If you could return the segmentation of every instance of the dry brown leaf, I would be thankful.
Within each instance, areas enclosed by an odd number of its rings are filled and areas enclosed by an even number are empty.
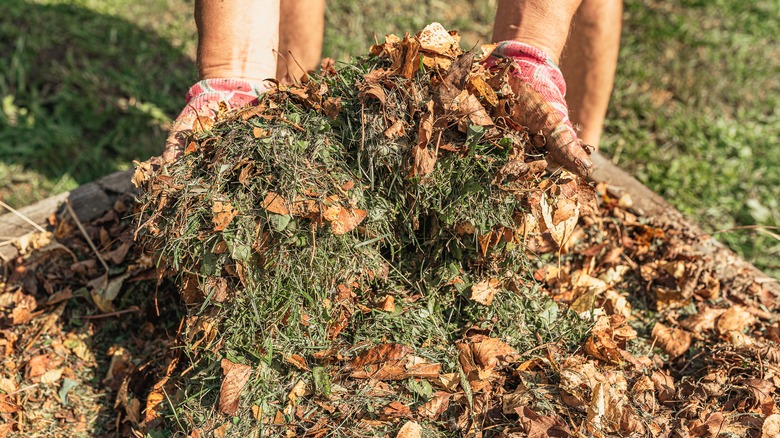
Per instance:
[[[286,207],[284,198],[280,195],[274,192],[268,192],[263,202],[262,207],[268,211],[276,214],[285,215],[290,214],[290,210]]]
[[[512,362],[517,356],[517,352],[510,346],[501,340],[480,335],[471,338],[471,347],[476,363],[486,370],[491,370],[497,367],[506,365]]]
[[[405,135],[406,131],[404,121],[401,119],[397,119],[393,124],[384,131],[385,136],[390,139],[396,139]]]
[[[379,304],[379,309],[385,312],[391,313],[395,312],[396,308],[394,300],[394,297],[391,295],[386,295]]]
[[[418,422],[410,420],[405,423],[401,428],[395,438],[422,438],[422,428]]]
[[[458,40],[443,27],[440,23],[435,22],[428,25],[416,35],[420,45],[420,50],[436,54],[454,58],[462,53]]]
[[[165,398],[166,386],[167,385],[171,375],[178,365],[179,360],[179,356],[174,356],[168,363],[163,377],[155,383],[147,398],[147,399],[144,411],[144,422],[148,424],[159,418],[160,414],[158,410]]]
[[[379,84],[373,83],[367,83],[362,87],[361,94],[363,98],[367,97],[371,97],[377,99],[383,106],[386,101],[386,94],[383,88]]]
[[[339,97],[333,98],[335,97],[328,97],[324,102],[322,106],[325,113],[329,118],[334,119],[338,116],[342,108],[341,98]]]
[[[486,306],[491,304],[496,293],[500,291],[501,283],[499,279],[493,278],[478,282],[472,285],[470,299]]]
[[[381,410],[381,416],[386,419],[408,418],[412,418],[412,413],[409,407],[397,401],[395,401],[385,406]]]
[[[563,247],[572,235],[577,223],[579,216],[579,203],[574,199],[570,199],[563,197],[554,200],[545,193],[542,197],[540,204],[542,218],[547,230],[553,239],[559,247]]]
[[[591,335],[586,341],[585,350],[586,353],[601,360],[616,363],[620,363],[622,356],[620,350],[625,350],[627,341],[636,338],[637,333],[625,321],[625,317],[615,314],[610,316],[603,315],[597,319],[592,330]]]
[[[253,137],[257,139],[269,137],[270,135],[270,130],[259,127],[254,127],[253,130]]]
[[[710,437],[715,438],[719,437],[724,430],[727,422],[727,420],[721,412],[714,412],[707,417],[706,421],[699,425],[693,427],[690,431],[691,435],[697,437]]]
[[[290,406],[294,406],[297,405],[298,399],[302,397],[306,394],[306,384],[304,380],[298,380],[290,392],[287,397]]]
[[[717,320],[716,327],[719,334],[724,334],[731,331],[743,332],[747,327],[753,324],[756,320],[754,316],[746,309],[743,306],[735,305],[724,312]]]
[[[673,378],[669,375],[655,370],[650,377],[653,383],[658,396],[659,401],[664,402],[668,402],[675,399],[676,390]]]
[[[58,367],[65,360],[52,353],[33,356],[29,361],[27,365],[27,378],[33,379],[41,376],[50,370]]]
[[[293,354],[289,356],[284,356],[284,360],[297,368],[308,372],[309,368],[305,359],[305,358],[297,354]]]
[[[478,392],[490,385],[489,381],[494,375],[494,369],[500,366],[504,366],[512,362],[517,356],[515,350],[502,341],[482,335],[475,335],[456,343],[456,347],[459,353],[458,357],[460,366],[468,381],[473,392]]]
[[[558,415],[553,414],[541,416],[536,413],[526,406],[516,408],[515,411],[519,417],[519,421],[528,437],[529,438],[566,437],[573,436],[565,421]]]
[[[716,320],[727,310],[709,307],[704,307],[699,309],[698,313],[680,321],[680,326],[693,333],[699,335],[703,335],[708,331],[714,329]]]
[[[615,291],[610,289],[605,292],[603,306],[607,313],[620,315],[625,318],[631,317],[632,311],[631,306],[626,297]]]
[[[31,295],[25,294],[20,290],[13,294],[14,307],[11,313],[12,324],[14,325],[25,324],[33,319],[34,317],[33,313],[37,307],[37,300]]]
[[[235,415],[238,410],[240,396],[241,392],[248,381],[252,371],[251,367],[247,365],[234,363],[227,359],[222,359],[221,364],[223,372],[223,380],[220,388],[219,403],[219,411],[224,414],[229,415]]]
[[[668,327],[659,322],[654,327],[652,331],[652,335],[657,345],[673,359],[683,354],[689,349],[691,342],[691,334],[683,329],[673,328]]]
[[[492,87],[485,82],[483,74],[472,74],[467,79],[470,89],[479,97],[483,98],[490,105],[495,107],[498,103],[498,98]]]
[[[238,213],[229,202],[215,201],[212,206],[212,221],[214,225],[214,231],[222,231],[227,228],[227,227],[233,219]]]
[[[116,265],[123,263],[131,247],[131,243],[122,243],[120,246],[113,250],[108,252],[102,253],[102,257],[106,260],[110,261]]]
[[[0,395],[0,413],[12,413],[19,412],[22,408],[12,401],[8,396],[4,395]]]
[[[62,367],[63,368],[59,368],[46,371],[43,375],[40,376],[40,383],[45,385],[54,383],[58,382],[61,378],[66,368]]]
[[[422,144],[418,144],[412,148],[413,164],[410,173],[410,177],[425,177],[434,171],[437,158],[437,153],[433,148],[429,148]]]
[[[378,364],[383,362],[399,360],[411,352],[410,348],[400,344],[388,344],[379,345],[364,352],[349,362],[347,369],[356,369],[367,365]]]
[[[342,235],[356,228],[365,218],[367,214],[366,211],[355,208],[342,208],[338,214],[338,218],[330,223],[331,223],[332,232],[337,235]]]
[[[80,359],[89,364],[95,363],[95,356],[86,341],[92,338],[87,333],[77,334],[72,332],[67,334],[67,335],[63,342],[64,346],[69,349]]]
[[[447,392],[439,391],[434,393],[432,398],[427,402],[418,408],[417,413],[422,417],[435,422],[449,407],[449,402],[453,395],[453,394]]]
[[[411,377],[433,380],[438,379],[441,371],[441,363],[433,363],[423,358],[411,355],[407,355],[405,358],[405,362],[404,367],[408,376]]]
[[[263,416],[263,412],[261,407],[257,405],[252,405],[251,410],[253,419],[258,420],[262,420]]]
[[[762,428],[762,438],[773,438],[780,437],[780,414],[775,414],[768,415],[765,419]]]
[[[479,102],[478,98],[464,89],[445,107],[449,111],[451,111],[460,116],[459,123],[459,129],[464,132],[470,123],[478,126],[489,127],[495,125],[492,119],[487,113],[483,105]]]
[[[5,378],[0,378],[0,391],[1,391],[6,394],[12,393],[12,392],[16,391],[17,387],[15,382],[13,379]]]

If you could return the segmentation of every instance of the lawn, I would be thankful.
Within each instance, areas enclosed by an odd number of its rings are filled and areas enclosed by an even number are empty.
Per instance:
[[[607,120],[603,149],[614,160],[695,220],[775,277],[780,271],[776,261],[780,245],[771,228],[780,225],[780,144],[780,45],[780,3],[770,0],[745,3],[733,1],[668,1],[626,1],[623,39],[616,85]],[[0,198],[13,206],[22,206],[118,170],[130,168],[133,159],[144,159],[160,152],[169,122],[177,114],[187,87],[196,79],[193,58],[195,41],[190,0],[108,0],[34,1],[6,0],[0,6],[0,182]],[[329,2],[324,55],[341,60],[365,51],[377,35],[415,30],[434,20],[461,31],[465,48],[484,42],[489,34],[495,1],[476,2],[339,0]]]

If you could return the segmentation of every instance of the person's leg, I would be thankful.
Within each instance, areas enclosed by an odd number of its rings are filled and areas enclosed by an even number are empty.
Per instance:
[[[568,86],[566,98],[572,121],[583,129],[577,134],[582,142],[598,148],[607,109],[613,85],[617,65],[622,19],[622,0],[583,0],[573,19],[571,34],[561,59],[561,67]]]
[[[276,63],[275,52],[278,46],[280,0],[196,0],[195,5],[195,17],[198,30],[198,68],[201,79],[220,78],[235,78],[257,80],[272,78],[276,71]]]
[[[279,53],[276,74],[276,78],[283,83],[297,82],[307,71],[315,69],[320,63],[324,33],[324,22],[325,0],[282,0],[279,28]]]
[[[511,40],[529,44],[544,51],[554,62],[558,62],[567,39],[572,18],[582,0],[499,0],[496,17],[494,24],[492,40],[496,42]]]

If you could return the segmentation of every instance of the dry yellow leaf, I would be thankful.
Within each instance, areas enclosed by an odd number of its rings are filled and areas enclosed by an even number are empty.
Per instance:
[[[486,306],[489,306],[492,302],[495,295],[500,290],[501,284],[500,279],[492,278],[487,280],[481,281],[472,285],[470,299]]]
[[[409,420],[405,423],[399,431],[395,438],[422,438],[422,428],[418,422]]]

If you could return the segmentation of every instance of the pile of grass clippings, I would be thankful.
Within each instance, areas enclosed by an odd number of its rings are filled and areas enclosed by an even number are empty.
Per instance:
[[[179,377],[171,410],[185,409],[188,418],[175,417],[183,429],[215,428],[215,411],[235,417],[234,426],[290,436],[371,436],[397,430],[399,418],[428,421],[436,434],[466,433],[503,424],[502,416],[491,418],[500,400],[489,389],[512,376],[499,372],[531,348],[552,341],[562,349],[576,348],[590,324],[548,299],[538,299],[527,252],[547,249],[563,252],[580,215],[591,211],[592,191],[584,190],[574,175],[546,162],[545,135],[520,125],[525,96],[516,94],[509,61],[487,71],[472,53],[462,54],[456,35],[433,23],[415,36],[389,37],[366,56],[335,70],[331,64],[296,86],[280,86],[264,95],[255,107],[217,114],[216,121],[192,136],[183,156],[173,163],[141,162],[134,178],[143,191],[139,238],[158,255],[160,266],[181,279],[183,299],[191,308],[182,339],[182,361],[188,364]],[[167,409],[153,393],[146,407],[147,427],[160,421],[158,410]]]
[[[686,242],[673,230],[657,229],[624,209],[631,202],[610,199],[601,186],[599,214],[594,189],[548,161],[572,164],[576,160],[546,145],[555,130],[539,122],[540,99],[514,82],[509,61],[487,70],[473,53],[461,53],[456,37],[433,24],[413,37],[389,37],[370,54],[336,70],[328,66],[296,87],[277,87],[252,108],[218,115],[217,123],[193,137],[183,158],[173,164],[143,164],[136,176],[144,190],[141,233],[167,269],[182,275],[184,300],[192,306],[183,339],[186,372],[175,376],[178,396],[169,403],[182,428],[294,436],[405,436],[497,436],[642,435],[665,436],[682,429],[697,437],[716,430],[748,434],[772,430],[778,408],[776,335],[764,325],[745,338],[757,315],[771,322],[774,300],[764,297],[760,304],[739,286],[723,292],[704,259],[686,255]],[[147,424],[153,426],[157,412],[147,401]],[[232,426],[220,419],[219,413],[234,417]]]

